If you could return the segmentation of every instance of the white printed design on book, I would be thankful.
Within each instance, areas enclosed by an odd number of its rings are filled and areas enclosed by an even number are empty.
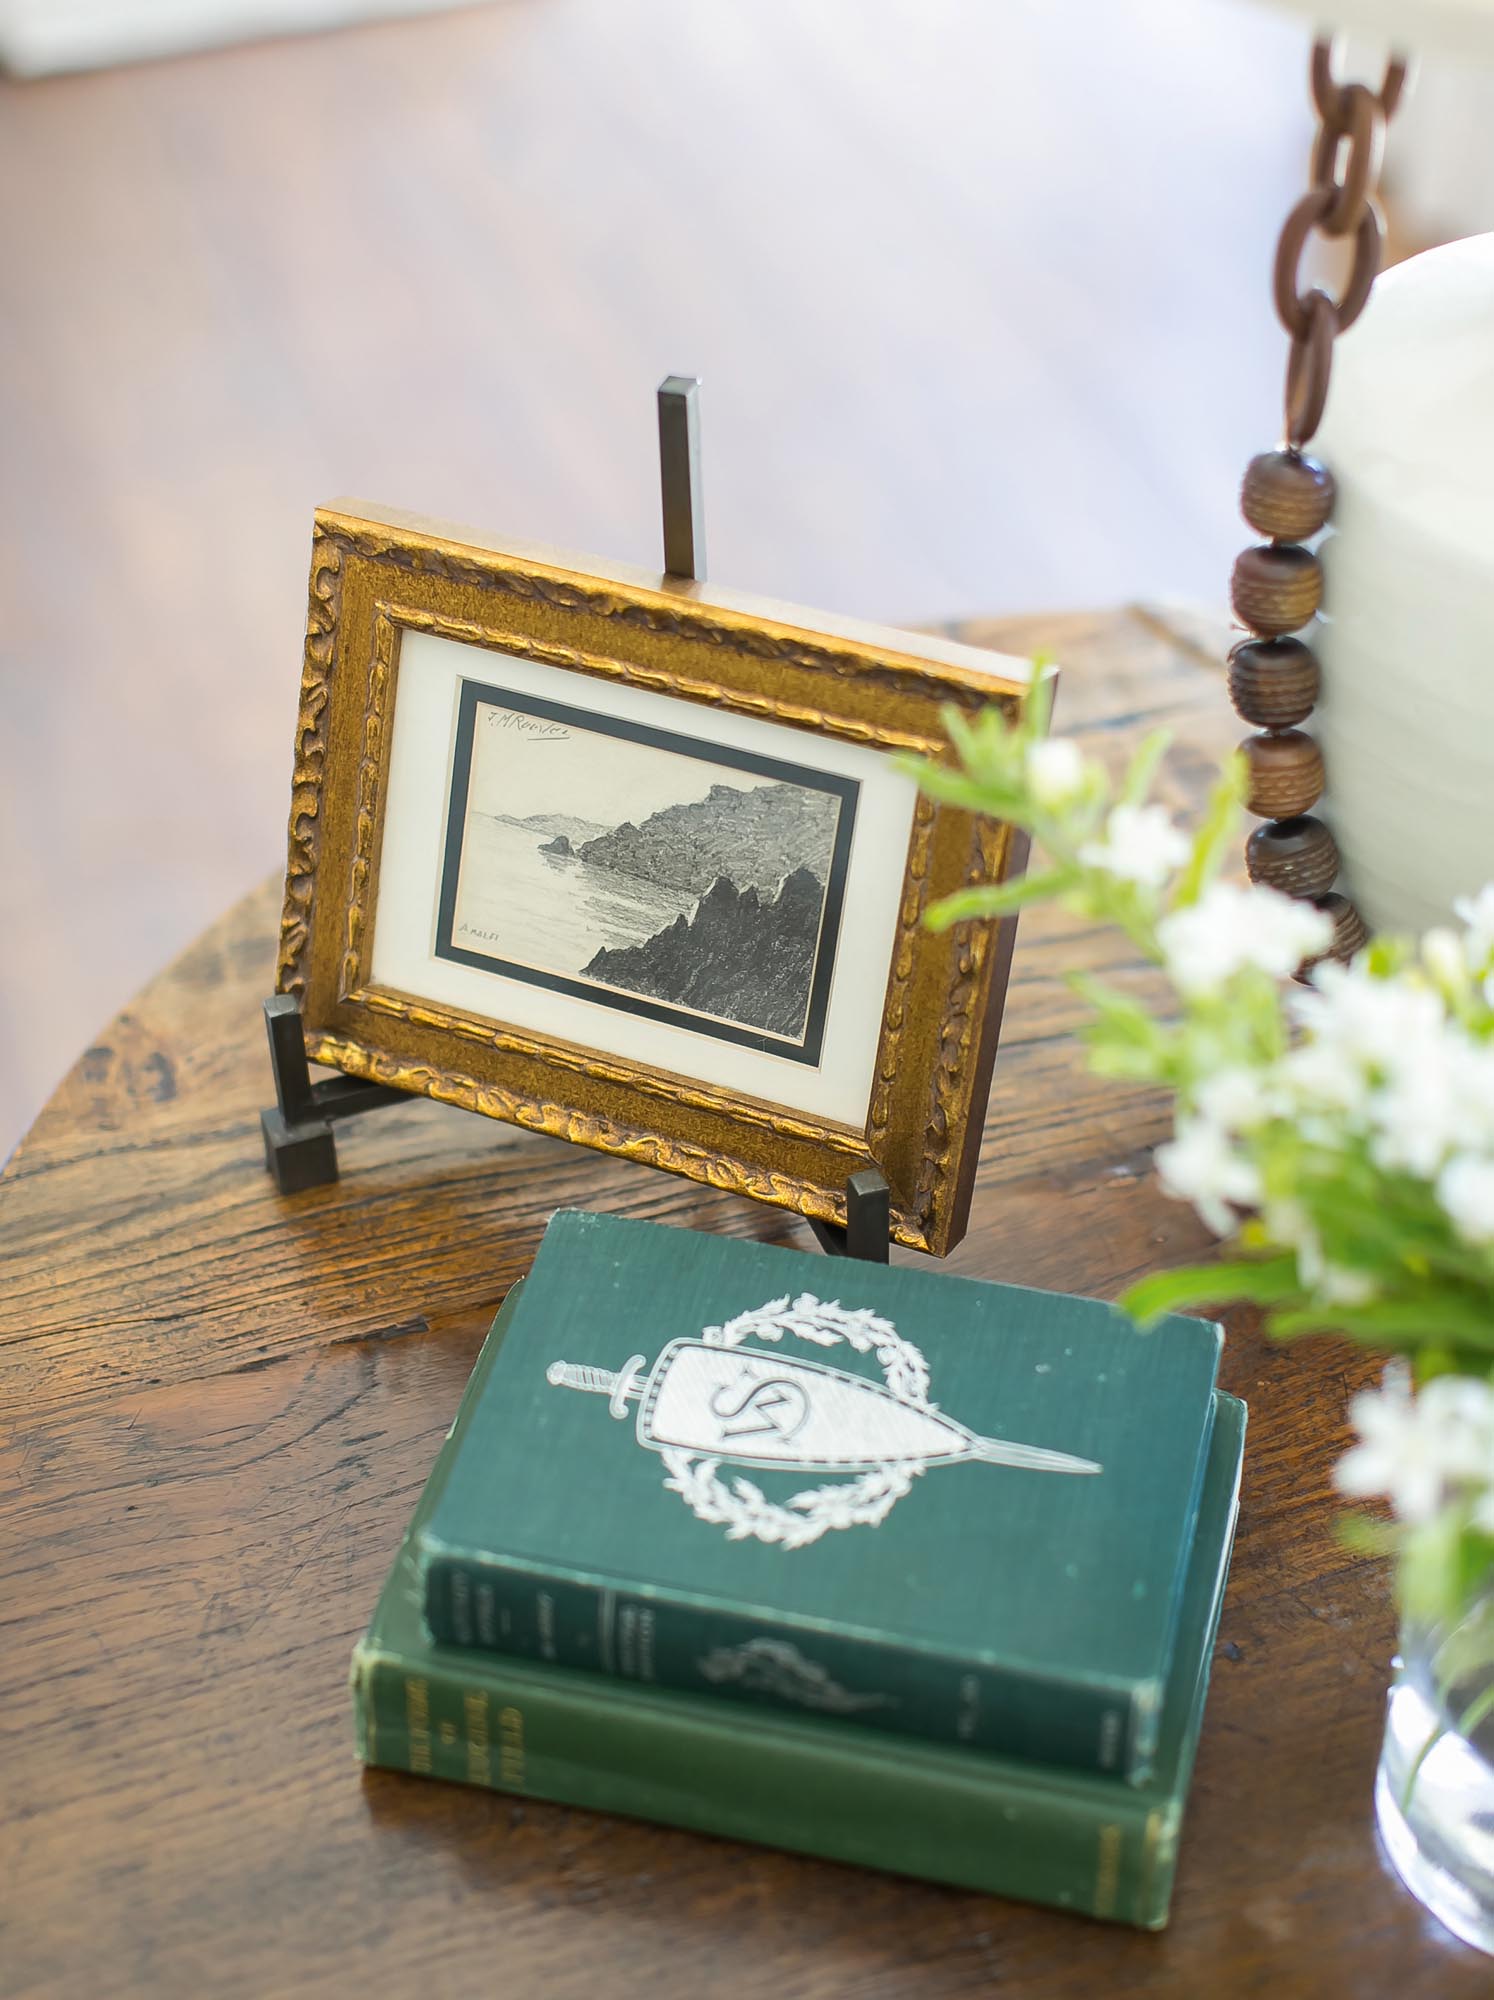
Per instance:
[[[737,1685],[750,1692],[767,1693],[813,1710],[836,1714],[849,1714],[899,1706],[896,1698],[880,1693],[855,1694],[838,1684],[824,1666],[809,1660],[791,1643],[762,1637],[731,1647],[716,1647],[697,1662],[703,1677],[717,1685]]]
[[[886,1320],[868,1309],[850,1310],[805,1293],[791,1303],[787,1295],[688,1339],[671,1340],[649,1369],[643,1354],[632,1355],[617,1372],[557,1360],[546,1371],[550,1384],[606,1395],[612,1416],[624,1420],[637,1400],[637,1442],[659,1454],[668,1473],[665,1488],[679,1494],[700,1521],[725,1528],[728,1540],[753,1538],[786,1548],[806,1547],[831,1529],[878,1525],[929,1466],[978,1462],[1045,1472],[1094,1475],[1103,1469],[1096,1462],[1047,1448],[980,1436],[939,1411],[929,1399],[929,1374],[923,1355]],[[778,1343],[786,1336],[824,1349],[843,1342],[858,1353],[873,1355],[883,1371],[883,1384],[820,1363],[760,1352],[745,1342]],[[859,1475],[773,1501],[751,1479],[718,1477],[721,1461],[758,1468]]]

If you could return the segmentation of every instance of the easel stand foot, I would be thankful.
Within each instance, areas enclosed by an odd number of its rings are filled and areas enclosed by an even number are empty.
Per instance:
[[[889,1262],[890,1234],[890,1187],[878,1168],[866,1168],[850,1176],[846,1182],[847,1205],[846,1227],[809,1217],[810,1227],[826,1254],[882,1263]]]
[[[390,1104],[409,1101],[408,1094],[392,1087],[343,1076],[312,1084],[299,1005],[294,996],[282,995],[265,1000],[264,1011],[277,1104],[260,1114],[266,1162],[280,1192],[288,1194],[337,1181],[339,1169],[332,1121]]]

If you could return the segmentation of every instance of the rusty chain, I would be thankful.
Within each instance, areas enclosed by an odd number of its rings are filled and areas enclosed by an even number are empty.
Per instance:
[[[1383,230],[1374,197],[1386,124],[1400,101],[1408,73],[1405,61],[1392,58],[1377,90],[1361,82],[1340,82],[1333,73],[1333,42],[1324,38],[1313,46],[1310,87],[1319,122],[1311,157],[1309,190],[1289,213],[1277,246],[1273,277],[1274,306],[1290,340],[1285,389],[1285,433],[1288,446],[1299,450],[1316,431],[1326,403],[1334,338],[1353,324],[1365,306],[1382,260]],[[1338,298],[1316,284],[1303,291],[1300,272],[1304,251],[1314,233],[1330,241],[1352,241],[1350,268]]]
[[[1378,87],[1335,77],[1333,43],[1323,38],[1312,47],[1311,90],[1317,116],[1307,190],[1290,210],[1277,244],[1272,283],[1275,308],[1289,338],[1283,443],[1250,459],[1241,488],[1241,512],[1260,540],[1237,557],[1231,582],[1231,606],[1246,634],[1229,655],[1231,703],[1254,731],[1241,745],[1247,807],[1260,821],[1247,842],[1246,865],[1252,881],[1310,903],[1332,923],[1328,956],[1348,963],[1367,941],[1367,926],[1351,895],[1337,888],[1342,859],[1329,823],[1312,816],[1328,781],[1321,752],[1307,724],[1321,685],[1310,630],[1322,605],[1327,578],[1313,541],[1330,523],[1336,491],[1331,469],[1303,452],[1324,414],[1337,336],[1362,314],[1380,268],[1384,234],[1375,198],[1386,123],[1397,107],[1408,77],[1405,62],[1391,60]],[[1313,240],[1342,246],[1345,272],[1338,288],[1303,281]]]
[[[1331,38],[1321,38],[1315,42],[1311,59],[1311,85],[1314,104],[1321,120],[1327,123],[1341,122],[1343,113],[1343,93],[1348,86],[1341,85],[1333,75],[1333,44]],[[1398,107],[1408,76],[1408,63],[1396,56],[1390,60],[1376,96],[1383,116],[1387,121]]]

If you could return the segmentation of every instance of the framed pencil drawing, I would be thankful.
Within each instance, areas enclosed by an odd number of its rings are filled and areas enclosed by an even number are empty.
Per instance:
[[[963,1232],[1010,951],[1010,926],[975,921],[938,936],[920,926],[930,901],[973,880],[1003,879],[1023,858],[1012,830],[921,797],[895,753],[945,754],[942,705],[1020,707],[1030,681],[1026,663],[537,550],[493,550],[462,530],[345,502],[317,513],[277,987],[298,996],[311,1059],[828,1220],[844,1220],[846,1177],[874,1163],[890,1181],[894,1239],[942,1255]]]
[[[695,1034],[809,1065],[820,1064],[859,790],[858,780],[630,719],[464,679],[460,684],[435,942],[437,956]]]

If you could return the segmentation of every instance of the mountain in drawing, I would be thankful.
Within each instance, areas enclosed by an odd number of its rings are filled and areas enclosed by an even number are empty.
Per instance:
[[[578,858],[590,865],[606,867],[703,896],[721,876],[739,889],[752,889],[771,898],[782,880],[806,869],[823,885],[828,878],[839,809],[836,794],[789,783],[771,781],[747,791],[717,783],[704,799],[661,809],[636,825],[630,820],[581,844],[569,833]]]
[[[763,898],[753,884],[739,889],[724,873],[711,883],[690,914],[680,916],[641,945],[599,950],[583,970],[585,975],[617,987],[796,1039],[803,1034],[818,942],[824,894],[823,883],[811,869],[799,867],[784,875],[769,898]]]

